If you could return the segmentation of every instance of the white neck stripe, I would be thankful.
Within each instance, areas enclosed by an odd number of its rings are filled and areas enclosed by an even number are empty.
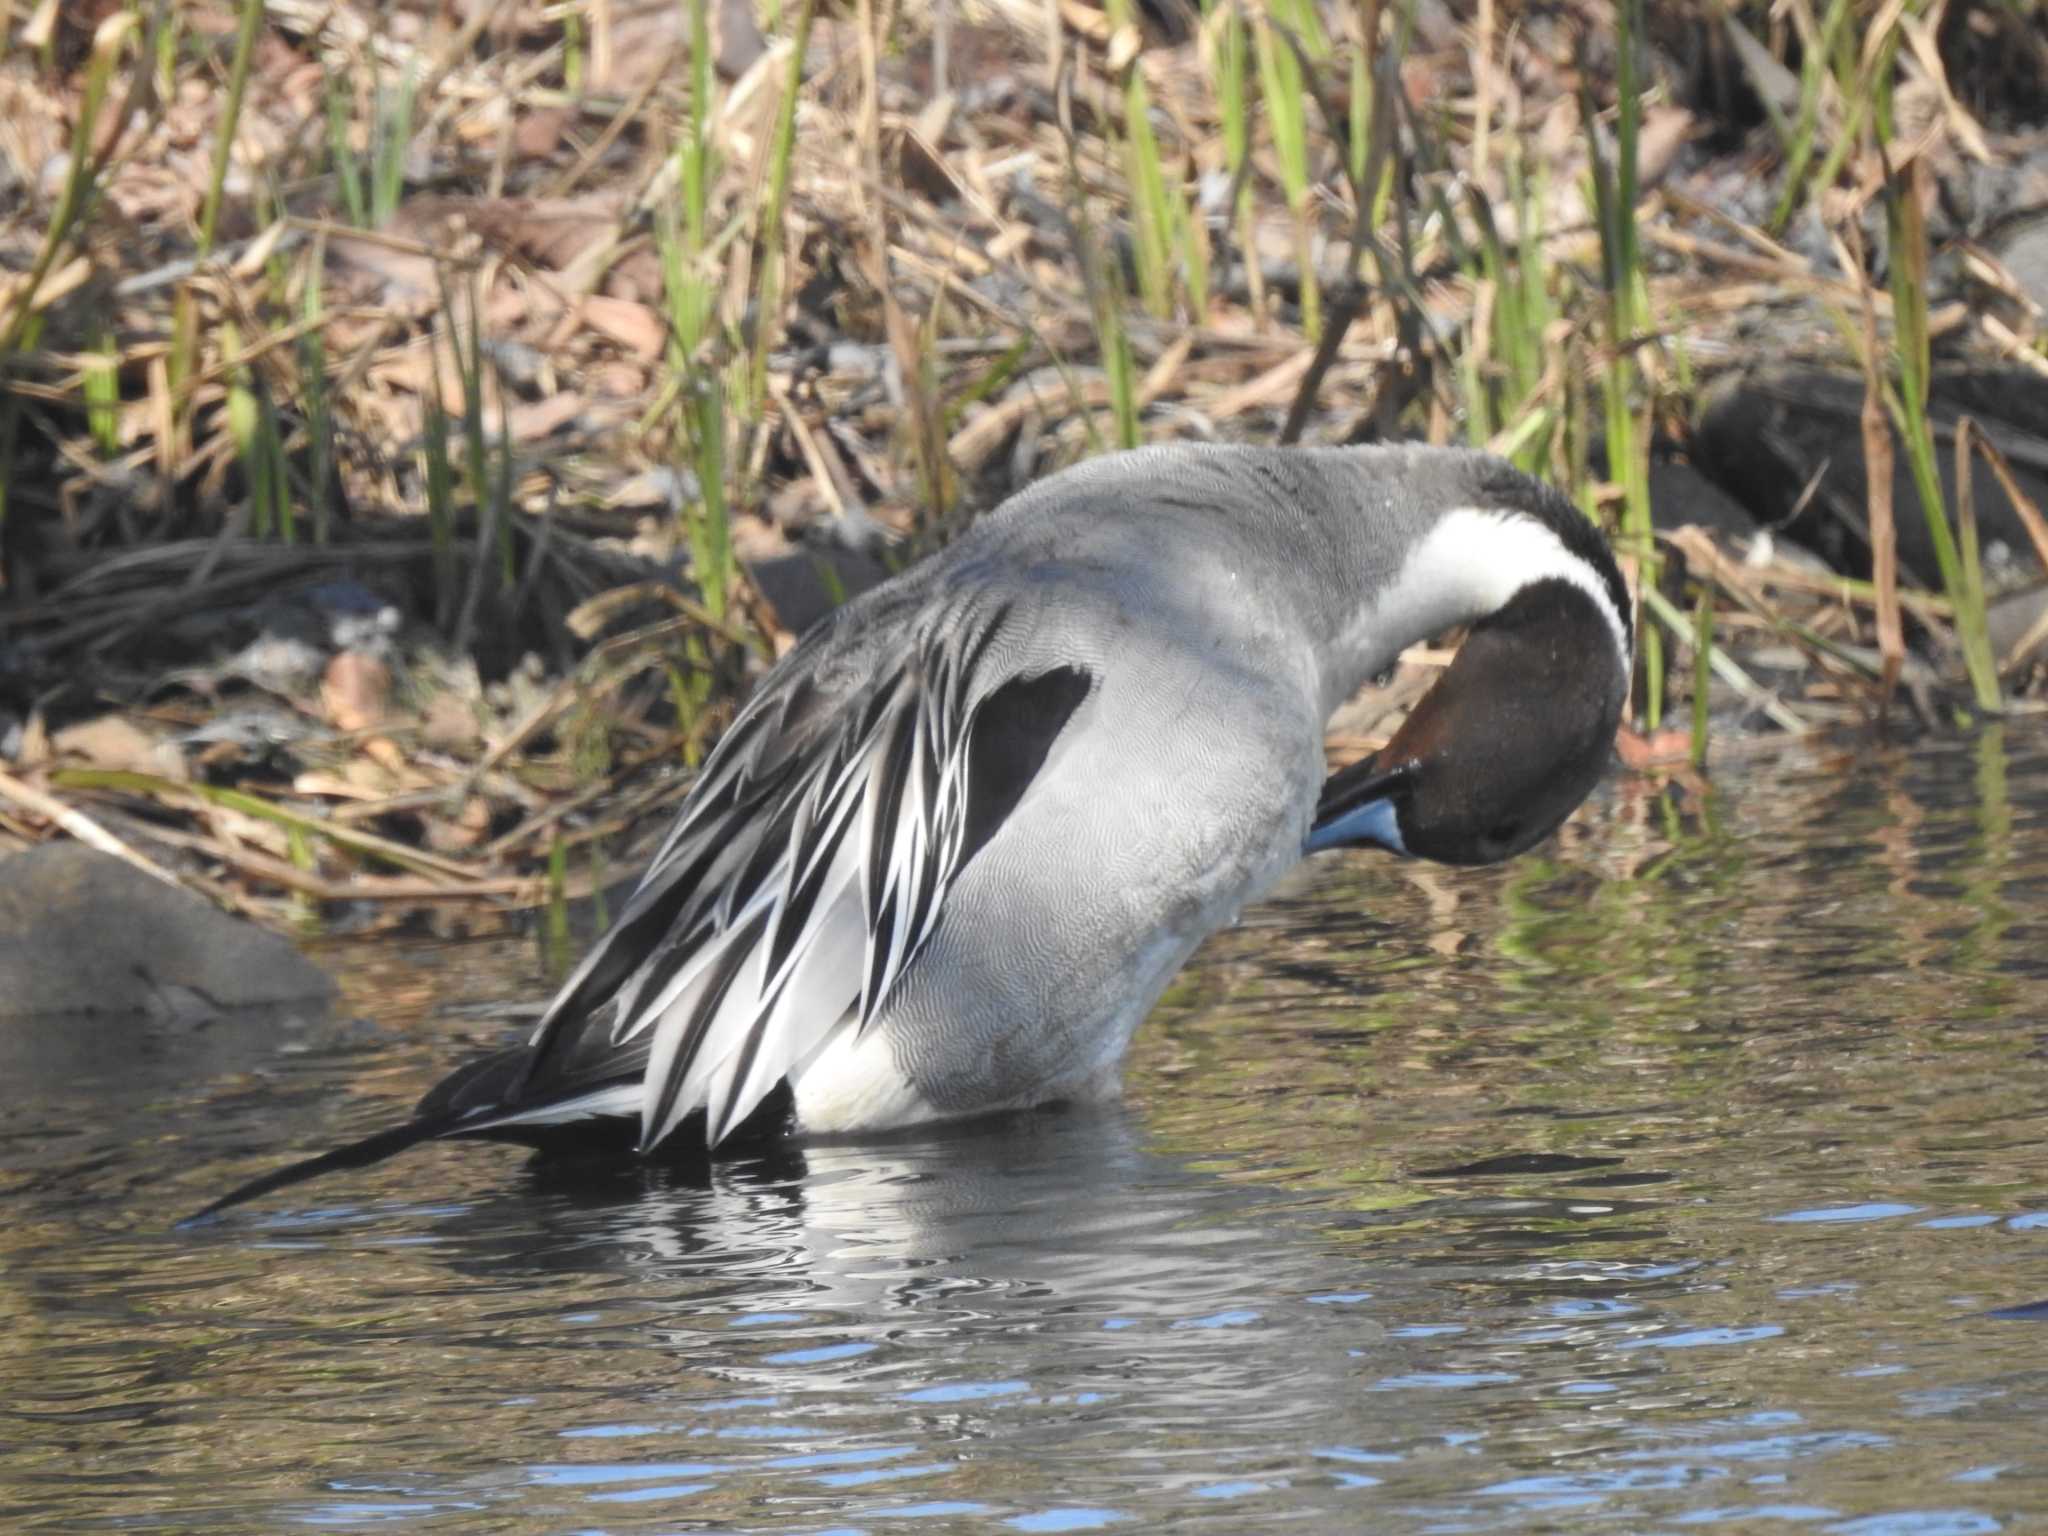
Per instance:
[[[1540,521],[1521,513],[1465,506],[1448,511],[1410,552],[1395,580],[1374,606],[1372,626],[1398,646],[1495,613],[1523,589],[1541,580],[1558,579],[1585,593],[1605,622],[1625,672],[1633,659],[1630,638],[1601,574]]]

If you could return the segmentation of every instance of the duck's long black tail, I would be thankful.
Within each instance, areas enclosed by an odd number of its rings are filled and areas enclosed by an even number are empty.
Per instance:
[[[277,1190],[341,1170],[371,1166],[425,1141],[457,1133],[463,1117],[445,1114],[434,1118],[422,1117],[373,1133],[356,1141],[272,1171],[247,1182],[177,1223],[180,1229],[205,1223],[224,1211]]]
[[[426,1141],[455,1138],[511,1141],[538,1147],[618,1140],[627,1135],[626,1122],[557,1121],[554,1114],[562,1102],[632,1080],[631,1076],[522,1100],[518,1085],[527,1061],[527,1047],[514,1046],[471,1061],[453,1072],[421,1099],[410,1120],[250,1180],[177,1224],[181,1227],[202,1223],[235,1206],[264,1195],[333,1172],[373,1165]]]
[[[619,1102],[623,1092],[634,1106],[644,1059],[628,1056],[615,1076],[586,1076],[536,1093],[523,1089],[528,1047],[514,1046],[466,1063],[425,1095],[407,1121],[252,1179],[177,1223],[180,1228],[206,1223],[225,1211],[261,1196],[334,1172],[371,1166],[426,1141],[450,1139],[510,1142],[556,1156],[602,1157],[608,1166],[643,1156],[637,1149],[639,1117]],[[793,1129],[794,1100],[786,1080],[770,1091],[752,1113],[720,1143],[720,1153],[778,1142]],[[709,1162],[700,1109],[653,1156],[668,1167],[703,1170]]]

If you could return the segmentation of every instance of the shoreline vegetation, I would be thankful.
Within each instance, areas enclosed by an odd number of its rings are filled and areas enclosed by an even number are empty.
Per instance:
[[[750,684],[817,614],[914,559],[1028,480],[1087,454],[1143,442],[1428,440],[1486,447],[1557,483],[1613,536],[1639,592],[1638,678],[1621,756],[1633,770],[1691,774],[1725,751],[1836,728],[1945,730],[2042,708],[2048,664],[2048,0],[1608,3],[1039,0],[408,0],[0,0],[0,855],[69,835],[266,922],[310,933],[416,923],[474,932],[534,910],[559,957],[570,902],[626,876]],[[1336,726],[1336,759],[1381,741],[1446,653],[1422,648]]]

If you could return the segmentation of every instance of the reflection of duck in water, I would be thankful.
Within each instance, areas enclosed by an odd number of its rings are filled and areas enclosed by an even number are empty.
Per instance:
[[[1327,1207],[1294,1189],[1278,1201],[1271,1185],[1224,1178],[1150,1146],[1134,1112],[1113,1103],[1008,1117],[982,1127],[933,1126],[851,1144],[770,1142],[705,1165],[676,1167],[637,1160],[538,1158],[489,1197],[432,1215],[436,1264],[495,1281],[575,1276],[632,1277],[624,1291],[571,1287],[554,1295],[642,1294],[689,1302],[684,1313],[799,1313],[767,1330],[802,1335],[804,1323],[835,1322],[862,1337],[886,1336],[912,1314],[944,1315],[968,1306],[957,1330],[921,1338],[916,1352],[1033,1354],[1032,1334],[1100,1331],[1104,1317],[1174,1333],[1150,1343],[1157,1364],[1194,1320],[1223,1310],[1287,1308],[1297,1330],[1324,1326],[1299,1300],[1335,1286],[1368,1287],[1398,1308],[1437,1279],[1329,1248]],[[720,1358],[715,1338],[692,1334],[694,1360],[745,1380],[751,1342]],[[1375,1327],[1356,1315],[1331,1322],[1354,1344]],[[804,1371],[812,1386],[830,1367],[823,1362]]]
[[[638,1151],[725,1143],[783,1088],[796,1130],[852,1133],[1114,1092],[1128,1038],[1190,952],[1307,853],[1364,844],[1457,864],[1499,861],[1545,838],[1584,797],[1604,764],[1628,682],[1630,602],[1610,554],[1590,523],[1552,490],[1481,454],[1417,448],[1303,451],[1171,446],[1093,460],[1027,489],[935,557],[834,612],[771,673],[712,755],[648,873],[612,928],[567,981],[528,1043],[469,1064],[428,1095],[410,1123],[248,1184],[211,1209],[443,1135],[537,1141],[609,1125],[637,1136]],[[1330,712],[1413,641],[1469,621],[1472,636],[1387,749],[1325,781],[1321,732]]]
[[[1307,1291],[1327,1279],[1319,1249],[1265,1211],[1271,1192],[1213,1177],[1147,1145],[1132,1110],[1112,1102],[1016,1116],[969,1128],[937,1125],[847,1144],[758,1141],[741,1154],[691,1166],[634,1159],[536,1158],[495,1195],[432,1218],[450,1263],[484,1273],[670,1271],[701,1300],[729,1273],[733,1302],[755,1308],[776,1304],[771,1277],[786,1274],[795,1303],[873,1315],[879,1280],[918,1271],[944,1256],[948,1270],[1098,1290],[1134,1307],[1154,1282],[1179,1297],[1194,1284],[1175,1256],[1195,1247],[1242,1252],[1246,1244],[1270,1244],[1270,1262],[1242,1270],[1236,1257],[1203,1280],[1203,1296],[1291,1283]]]
[[[506,1500],[502,1464],[706,1465],[688,1512],[705,1528],[757,1528],[771,1500],[784,1528],[869,1526],[903,1489],[893,1481],[833,1483],[815,1474],[870,1465],[912,1466],[927,1499],[966,1498],[1014,1509],[1163,1497],[1185,1468],[1184,1436],[1207,1426],[1204,1454],[1328,1484],[1311,1447],[1385,1444],[1466,1427],[1470,1404],[1420,1405],[1360,1391],[1374,1379],[1441,1364],[1442,1337],[1388,1338],[1388,1323],[1443,1316],[1447,1271],[1330,1231],[1349,1212],[1290,1185],[1234,1178],[1151,1148],[1139,1114],[1115,1102],[910,1131],[850,1144],[776,1142],[689,1168],[642,1161],[539,1158],[470,1201],[379,1213],[429,1243],[404,1250],[445,1304],[430,1326],[450,1343],[503,1336],[509,1312],[520,1316],[517,1399],[493,1408],[489,1499]],[[417,1370],[418,1331],[373,1344],[366,1393]],[[573,1490],[514,1493],[530,1523],[577,1528]],[[337,1244],[391,1239],[359,1229],[332,1234]],[[506,1357],[493,1348],[469,1359],[488,1372]]]

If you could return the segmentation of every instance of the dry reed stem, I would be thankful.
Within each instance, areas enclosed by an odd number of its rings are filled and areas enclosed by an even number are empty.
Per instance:
[[[1877,708],[1881,718],[1888,708],[1904,661],[1904,642],[1899,600],[1896,531],[1893,506],[1894,448],[1877,361],[1876,307],[1866,280],[1862,310],[1864,391],[1859,421],[1866,465],[1867,503],[1872,552],[1878,646],[1882,661]]]
[[[119,859],[145,874],[174,886],[183,885],[178,877],[125,843],[87,816],[56,797],[0,770],[0,794],[26,811],[49,822],[74,838],[90,847]]]

